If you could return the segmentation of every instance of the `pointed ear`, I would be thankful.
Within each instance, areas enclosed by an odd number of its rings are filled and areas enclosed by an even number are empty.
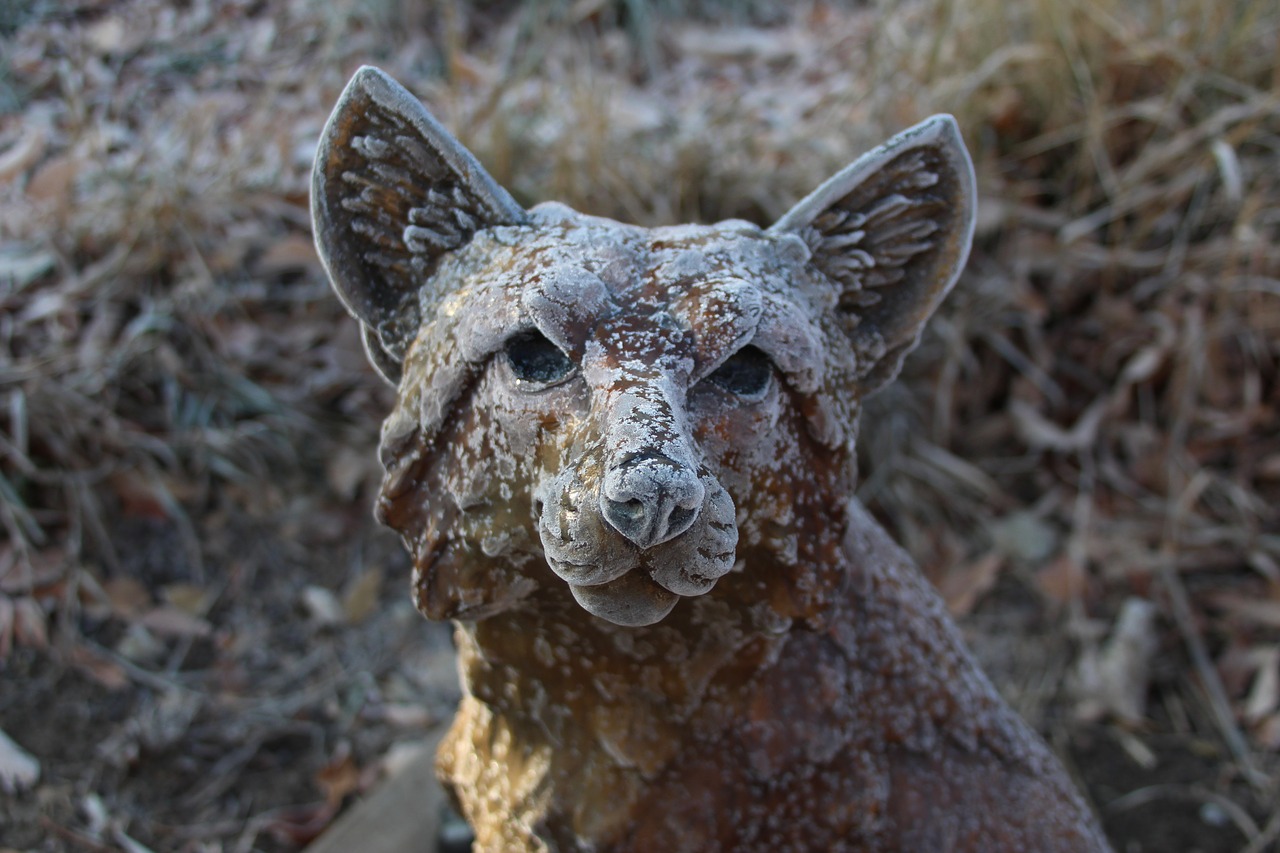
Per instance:
[[[431,277],[440,256],[467,243],[476,232],[490,226],[525,222],[526,213],[408,91],[379,69],[367,66],[358,70],[342,94],[322,133],[312,176],[312,220],[318,250],[334,288],[351,314],[360,321],[366,348],[375,367],[393,384],[399,381],[404,354],[422,322],[419,292]]]
[[[836,309],[859,356],[859,386],[866,394],[895,378],[907,353],[917,345],[923,326],[959,275],[970,249],[976,203],[972,163],[953,117],[940,114],[900,134],[838,173],[788,212],[769,230],[795,233],[807,242],[812,252],[811,262],[836,287]]]

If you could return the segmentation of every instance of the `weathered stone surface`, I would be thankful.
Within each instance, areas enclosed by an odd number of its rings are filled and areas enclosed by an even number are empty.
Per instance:
[[[953,120],[942,115],[908,130],[839,173],[767,230],[742,221],[647,230],[581,214],[554,203],[522,211],[406,91],[368,67],[355,76],[324,133],[313,184],[317,243],[336,288],[364,329],[373,362],[400,390],[381,437],[386,476],[377,511],[414,553],[417,606],[429,617],[455,619],[466,696],[439,756],[439,770],[477,831],[477,850],[729,851],[946,850],[1105,850],[1100,830],[1042,741],[1004,705],[968,655],[938,598],[906,556],[854,500],[856,428],[862,397],[891,380],[968,256],[974,209],[972,168]]]

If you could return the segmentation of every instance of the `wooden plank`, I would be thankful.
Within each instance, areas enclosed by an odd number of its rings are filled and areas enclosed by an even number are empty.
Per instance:
[[[321,836],[305,849],[306,853],[436,853],[442,813],[446,795],[434,774],[434,760],[437,747],[446,729],[442,728],[422,741],[400,770],[376,787],[370,794],[350,808]]]

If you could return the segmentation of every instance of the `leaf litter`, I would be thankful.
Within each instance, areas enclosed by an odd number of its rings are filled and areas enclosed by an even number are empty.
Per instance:
[[[447,641],[407,607],[404,556],[369,520],[377,423],[390,401],[318,268],[308,234],[307,179],[318,131],[351,70],[372,60],[405,81],[523,203],[557,198],[588,212],[649,224],[742,217],[766,224],[861,151],[935,110],[955,112],[976,156],[983,207],[971,267],[895,386],[869,402],[861,434],[864,498],[941,587],[989,670],[1017,707],[1071,754],[1118,847],[1162,850],[1161,826],[1206,848],[1263,850],[1279,836],[1276,588],[1280,580],[1280,113],[1274,45],[1280,11],[1251,2],[1079,0],[1014,8],[988,0],[887,4],[804,3],[780,12],[767,4],[548,3],[525,7],[217,1],[33,4],[1,28],[0,98],[17,99],[0,124],[0,726],[41,769],[14,802],[5,843],[72,850],[76,837],[136,849],[296,849],[334,818],[350,791],[351,769],[373,767],[394,740],[446,718],[456,690]],[[1189,797],[1235,818],[1209,822],[1181,806]]]

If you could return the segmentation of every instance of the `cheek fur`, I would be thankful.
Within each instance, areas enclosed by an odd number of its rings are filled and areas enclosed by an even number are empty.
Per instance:
[[[785,391],[775,379],[761,401],[741,402],[728,392],[715,387],[698,386],[690,393],[689,406],[694,428],[694,437],[703,454],[704,463],[741,507],[750,493],[752,472],[762,465],[771,466],[775,464],[789,439],[778,432],[785,405]]]

